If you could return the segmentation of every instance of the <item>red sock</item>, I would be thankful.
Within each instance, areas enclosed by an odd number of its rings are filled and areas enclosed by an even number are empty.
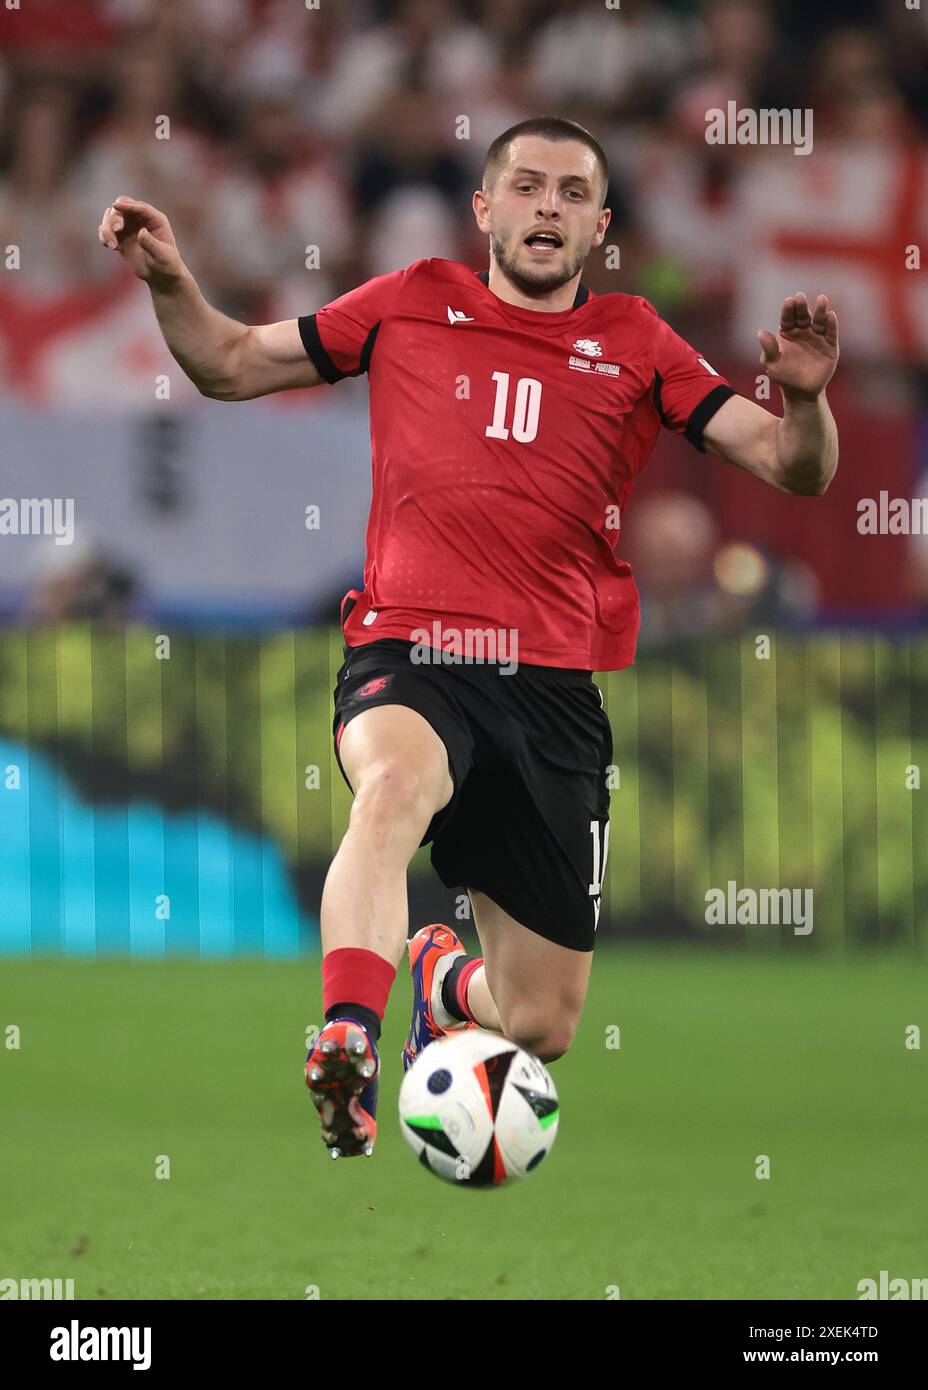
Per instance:
[[[470,1008],[467,996],[468,987],[471,979],[476,970],[484,963],[483,958],[470,958],[460,969],[454,982],[454,997],[457,1005],[464,1018],[475,1023],[479,1022]]]
[[[386,959],[367,949],[347,947],[334,949],[325,955],[322,962],[323,996],[324,1012],[334,1005],[349,1001],[370,1009],[379,1019],[383,1018],[389,993],[397,971]]]

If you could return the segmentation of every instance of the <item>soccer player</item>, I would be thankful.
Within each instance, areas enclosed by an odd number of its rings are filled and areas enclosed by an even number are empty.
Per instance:
[[[408,944],[415,999],[403,1065],[451,1029],[482,1025],[552,1061],[569,1048],[587,992],[607,851],[611,729],[591,673],[632,663],[640,617],[630,565],[616,555],[620,516],[662,425],[783,492],[812,497],[825,492],[837,466],[837,435],[824,392],[838,362],[837,317],[821,294],[812,309],[801,292],[784,300],[778,332],[759,331],[762,367],[782,391],[782,417],[741,396],[638,295],[591,293],[580,280],[585,260],[609,228],[607,160],[595,138],[571,121],[546,116],[512,126],[490,146],[472,210],[489,243],[489,268],[478,274],[453,260],[423,259],[363,284],[313,314],[269,325],[245,327],[208,307],[179,254],[167,218],[148,204],[122,196],[105,212],[99,234],[149,285],[161,330],[174,357],[205,396],[232,401],[369,374],[373,485],[363,586],[342,600],[345,661],[336,677],[334,735],[338,763],[354,797],[347,831],[328,872],[321,907],[325,1023],[307,1060],[305,1076],[333,1157],[373,1152],[381,1024],[396,969]],[[418,847],[427,843],[443,884],[468,890],[482,955],[470,957],[448,925],[427,925],[408,941],[406,867]]]

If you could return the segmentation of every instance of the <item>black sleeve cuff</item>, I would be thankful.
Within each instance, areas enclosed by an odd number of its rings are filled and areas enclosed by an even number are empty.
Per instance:
[[[321,341],[316,322],[316,314],[297,318],[298,326],[302,342],[308,356],[326,383],[333,384],[344,378],[347,374],[341,371],[332,360]]]
[[[726,384],[720,384],[708,393],[693,411],[687,421],[683,434],[698,451],[705,452],[703,433],[706,426],[722,404],[736,394],[733,388]]]

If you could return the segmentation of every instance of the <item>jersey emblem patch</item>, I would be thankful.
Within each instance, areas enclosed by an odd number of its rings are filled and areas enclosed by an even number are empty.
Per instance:
[[[392,678],[392,674],[390,675],[374,678],[365,683],[357,692],[357,698],[362,698],[369,697],[382,692],[388,685]]]

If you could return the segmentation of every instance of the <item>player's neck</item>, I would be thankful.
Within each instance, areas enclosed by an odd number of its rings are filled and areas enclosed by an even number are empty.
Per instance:
[[[532,296],[525,293],[515,286],[507,277],[497,262],[491,257],[489,268],[488,288],[499,298],[508,303],[521,308],[542,312],[553,313],[571,309],[574,304],[580,279],[580,272],[569,281],[554,290],[541,295]]]

